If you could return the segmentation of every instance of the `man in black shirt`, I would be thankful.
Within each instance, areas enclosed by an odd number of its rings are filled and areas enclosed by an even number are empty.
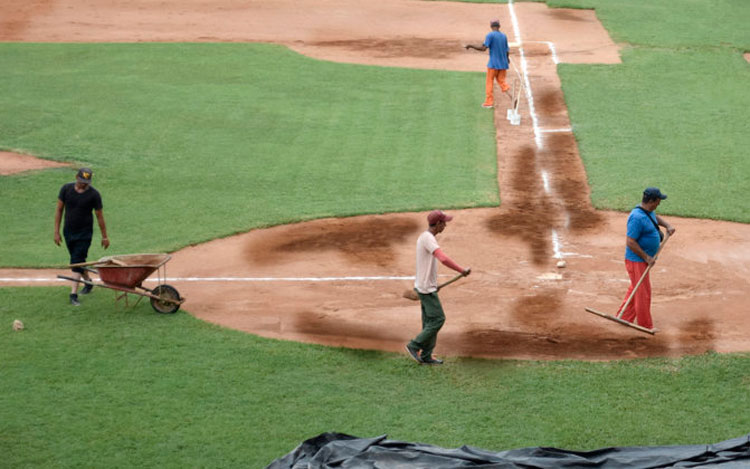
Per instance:
[[[77,173],[76,182],[63,185],[59,192],[55,216],[54,241],[59,247],[61,243],[60,230],[60,223],[64,212],[65,216],[63,234],[67,248],[70,254],[70,264],[85,263],[93,235],[93,220],[92,211],[95,213],[102,236],[101,244],[106,250],[109,246],[109,242],[102,210],[102,203],[100,193],[91,186],[92,171],[87,168],[81,168]],[[74,281],[70,296],[70,303],[75,306],[81,305],[78,299],[79,283]],[[91,280],[87,272],[82,267],[74,267],[72,278],[79,279]],[[87,284],[80,292],[87,295],[93,287]]]

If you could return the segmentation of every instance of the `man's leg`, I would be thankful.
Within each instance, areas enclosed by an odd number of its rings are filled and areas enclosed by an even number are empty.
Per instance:
[[[496,80],[499,70],[495,69],[487,68],[486,81],[486,98],[483,104],[484,107],[489,107],[493,106],[494,100],[493,93],[494,81]]]
[[[70,254],[70,264],[86,262],[89,247],[91,243],[91,239],[75,239],[71,240],[66,237],[66,245]],[[88,281],[89,278],[84,269],[80,267],[73,267],[71,278],[78,280],[85,277]],[[79,282],[73,282],[71,289],[70,299],[72,304],[77,305],[78,301],[78,292],[80,284]]]
[[[650,273],[644,279],[630,302],[620,318],[632,323],[637,317],[637,324],[648,329],[652,329],[653,325],[650,310],[651,296]],[[626,267],[631,283],[620,307],[625,304],[633,289],[643,275],[648,265],[646,262],[636,262],[625,260]]]
[[[639,270],[637,264],[646,264],[625,260],[626,270],[630,279],[630,285],[617,312],[621,312],[623,306],[632,293],[634,287],[640,278],[640,276],[637,271]],[[632,323],[635,320],[636,316],[635,302],[631,301],[622,313],[621,319]]]
[[[635,303],[635,311],[638,325],[639,325],[648,329],[653,329],[653,323],[650,311],[651,299],[651,294],[650,273],[645,276],[633,299],[633,303]]]
[[[501,70],[497,70],[497,75],[496,79],[500,87],[502,92],[506,92],[510,89],[510,85],[507,84],[506,79],[507,73],[507,69],[503,69]]]
[[[437,342],[437,335],[445,321],[445,316],[439,299],[437,293],[433,293],[425,295],[420,293],[419,295],[423,310],[423,329],[417,337],[409,343],[409,347],[418,348],[422,350],[421,355],[421,359],[430,358]]]

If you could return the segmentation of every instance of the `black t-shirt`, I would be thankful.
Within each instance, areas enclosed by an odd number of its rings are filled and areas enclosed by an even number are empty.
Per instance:
[[[102,210],[102,203],[100,193],[90,185],[84,193],[78,193],[75,189],[75,183],[69,183],[62,186],[59,193],[58,199],[64,203],[65,208],[64,227],[63,232],[66,237],[72,237],[80,238],[88,236],[90,238],[93,234],[93,219],[92,210]]]

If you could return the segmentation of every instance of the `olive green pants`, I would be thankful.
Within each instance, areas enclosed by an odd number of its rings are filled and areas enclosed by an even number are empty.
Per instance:
[[[437,293],[424,294],[417,292],[421,302],[422,320],[422,331],[409,344],[410,347],[422,350],[421,355],[423,359],[431,357],[433,351],[436,345],[438,333],[445,321],[445,315]]]

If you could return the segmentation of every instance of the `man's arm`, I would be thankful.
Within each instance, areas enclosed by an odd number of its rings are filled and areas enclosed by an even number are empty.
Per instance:
[[[487,48],[484,44],[478,45],[471,44],[467,44],[464,46],[466,50],[470,49],[474,49],[479,51],[483,51],[487,50]]]
[[[58,198],[55,212],[54,225],[54,240],[55,244],[59,246],[61,244],[60,229],[60,225],[64,208],[64,203]]]
[[[461,267],[446,255],[442,250],[438,248],[432,254],[442,263],[446,266],[466,276],[470,275],[471,269],[469,268],[465,269]]]
[[[640,246],[635,239],[634,239],[626,235],[626,243],[627,247],[646,262],[649,266],[653,265],[656,259],[648,255]]]
[[[674,227],[661,217],[660,216],[655,214],[658,225],[665,227],[665,228],[670,236],[673,235],[675,231],[676,231]]]
[[[105,221],[102,210],[95,210],[95,212],[100,230],[102,237],[101,244],[106,250],[110,244],[108,239]]]

